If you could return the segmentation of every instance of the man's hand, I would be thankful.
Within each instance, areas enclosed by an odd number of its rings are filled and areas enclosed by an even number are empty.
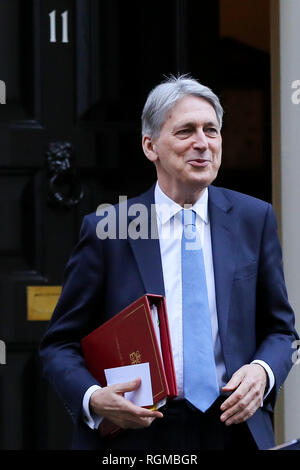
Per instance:
[[[152,411],[148,409],[137,406],[130,401],[124,398],[124,393],[135,390],[141,385],[141,379],[136,379],[136,380],[120,384],[111,385],[97,390],[91,395],[90,402],[90,409],[95,413],[107,419],[123,429],[133,429],[149,427],[155,418],[162,418],[163,414],[158,411]]]
[[[221,408],[222,414],[220,418],[226,425],[237,424],[245,421],[251,417],[260,406],[262,402],[268,378],[265,369],[259,364],[255,363],[243,366],[235,372],[229,381],[222,389],[224,392],[234,392],[222,403]]]

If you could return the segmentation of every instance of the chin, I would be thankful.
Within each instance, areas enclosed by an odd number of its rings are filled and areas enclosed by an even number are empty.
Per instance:
[[[186,182],[189,184],[194,187],[204,188],[209,186],[216,178],[217,175],[209,175],[205,176],[203,174],[201,178],[199,177],[191,178]]]

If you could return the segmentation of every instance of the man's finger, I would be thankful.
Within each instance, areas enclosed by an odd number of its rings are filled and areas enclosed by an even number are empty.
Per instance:
[[[250,392],[249,394],[249,390],[246,392],[241,392],[240,393],[239,388],[233,395],[222,404],[220,408],[223,413],[221,416],[221,420],[227,419],[228,417],[240,412],[248,406],[252,401],[252,396]]]
[[[154,417],[162,418],[163,416],[163,414],[157,410],[151,410],[146,408],[142,408],[140,409],[144,411],[139,411],[138,416],[144,418],[156,418]]]
[[[245,421],[251,417],[255,412],[257,409],[257,405],[250,400],[250,401],[247,406],[241,407],[234,407],[221,415],[221,421],[225,423],[226,425],[237,424]]]
[[[163,414],[159,411],[141,407],[135,404],[131,401],[122,396],[119,400],[122,400],[122,405],[120,404],[119,412],[122,411],[122,412],[126,411],[137,416],[139,418],[162,418]],[[121,384],[116,384],[111,387],[117,386],[113,392],[119,393],[134,390],[140,385],[141,381],[139,378],[135,381],[129,382]],[[137,384],[134,383],[137,382]],[[121,388],[121,392],[120,391]]]
[[[130,381],[122,383],[114,384],[110,386],[113,391],[117,393],[123,393],[136,390],[137,389],[138,389],[141,384],[141,380],[142,379],[138,378],[137,379]]]
[[[237,371],[231,378],[222,388],[223,391],[227,392],[235,390],[240,384],[242,382],[244,375],[243,371]]]
[[[247,382],[240,382],[238,386],[235,390],[230,396],[230,397],[226,399],[220,407],[222,411],[224,411],[232,407],[238,403],[243,399],[245,399],[246,396],[251,388]]]

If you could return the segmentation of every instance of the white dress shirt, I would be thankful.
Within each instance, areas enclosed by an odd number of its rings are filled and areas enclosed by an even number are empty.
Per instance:
[[[181,270],[181,247],[182,229],[181,206],[168,197],[161,189],[157,183],[155,189],[155,205],[157,220],[166,302],[174,363],[178,392],[178,398],[183,398],[183,346],[182,323],[182,293]],[[213,343],[218,382],[220,388],[226,384],[226,372],[219,334],[215,291],[214,272],[211,241],[210,225],[208,211],[208,190],[206,189],[196,203],[192,207],[196,214],[196,228],[200,234],[203,251],[207,285],[209,309],[210,307]],[[92,428],[98,427],[101,417],[91,416],[89,409],[89,400],[92,393],[99,387],[95,385],[88,389],[83,400],[83,408],[86,423]],[[269,366],[263,361],[256,360],[252,362],[261,364],[267,372],[269,380],[269,386],[265,398],[269,393],[275,382],[273,373]]]
[[[183,345],[182,322],[182,294],[181,261],[182,217],[181,213],[182,207],[165,195],[157,184],[155,190],[155,198],[158,228],[166,301],[174,363],[179,397],[183,397]],[[225,369],[218,330],[218,325],[216,309],[215,287],[211,243],[210,226],[208,218],[208,190],[206,189],[200,199],[192,206],[196,214],[196,228],[200,235],[203,252],[206,276],[209,306],[211,314],[211,321],[214,351],[216,360],[218,380],[220,387],[225,384]]]

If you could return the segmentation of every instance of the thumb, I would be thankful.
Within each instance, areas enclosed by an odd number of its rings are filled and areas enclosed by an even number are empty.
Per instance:
[[[141,378],[137,378],[137,379],[130,381],[113,385],[114,391],[118,393],[122,393],[136,390],[137,389],[138,389],[141,384]]]
[[[236,372],[231,378],[222,388],[223,391],[230,391],[234,390],[239,386],[242,381],[242,375],[240,372]]]

